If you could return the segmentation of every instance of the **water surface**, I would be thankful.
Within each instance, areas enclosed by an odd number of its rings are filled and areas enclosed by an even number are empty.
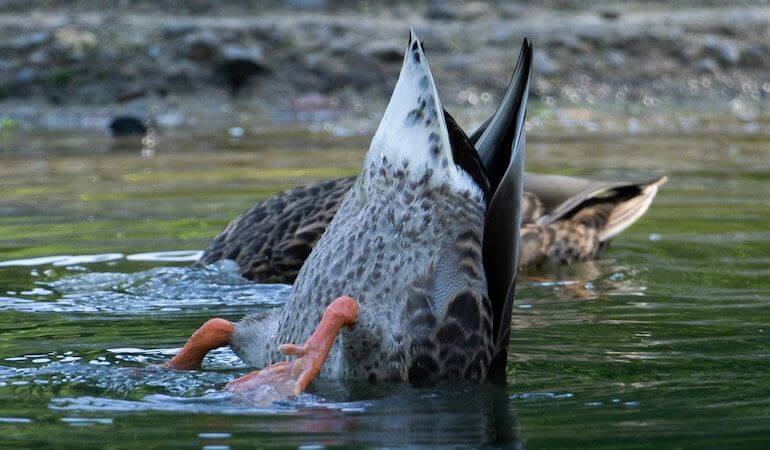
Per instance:
[[[647,135],[581,136],[561,134],[528,138],[528,170],[608,178],[642,178],[667,173],[671,179],[645,218],[617,239],[601,261],[529,271],[518,292],[511,336],[507,386],[478,386],[467,382],[421,387],[321,380],[299,398],[266,407],[253,406],[222,391],[225,382],[248,371],[228,349],[212,352],[201,371],[171,372],[151,366],[168,359],[199,324],[214,315],[236,320],[244,314],[279,306],[290,290],[288,286],[255,284],[240,278],[231,263],[192,270],[189,263],[228,220],[260,198],[300,183],[356,173],[367,138],[337,138],[321,133],[279,132],[233,140],[225,136],[161,135],[153,142],[112,141],[100,135],[23,135],[0,147],[0,446],[84,445],[126,447],[325,446],[516,446],[526,448],[642,448],[761,447],[770,437],[770,138],[767,134]]]

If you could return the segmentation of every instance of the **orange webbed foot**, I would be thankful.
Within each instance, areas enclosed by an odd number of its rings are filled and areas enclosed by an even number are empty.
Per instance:
[[[238,393],[247,393],[260,403],[268,403],[272,401],[296,396],[303,392],[320,373],[323,365],[334,342],[342,327],[355,325],[358,317],[358,306],[352,298],[344,296],[336,299],[327,307],[318,326],[304,345],[286,344],[279,346],[278,350],[285,355],[298,357],[291,361],[284,361],[276,363],[261,370],[253,372],[230,382],[227,386],[228,390]]]

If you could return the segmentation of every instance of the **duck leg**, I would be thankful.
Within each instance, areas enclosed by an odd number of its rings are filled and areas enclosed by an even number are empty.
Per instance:
[[[352,298],[345,296],[336,299],[328,306],[322,316],[321,321],[307,341],[303,345],[285,344],[279,346],[278,350],[285,355],[298,357],[291,361],[282,361],[234,380],[227,384],[228,391],[241,393],[273,388],[282,398],[296,396],[307,388],[312,381],[318,376],[332,346],[342,327],[350,327],[356,323],[358,316],[358,305]]]
[[[190,370],[199,368],[203,359],[208,352],[216,348],[228,345],[231,335],[235,328],[234,324],[224,319],[218,318],[213,318],[208,321],[197,330],[190,338],[179,353],[168,362],[162,365],[165,367],[178,370]]]

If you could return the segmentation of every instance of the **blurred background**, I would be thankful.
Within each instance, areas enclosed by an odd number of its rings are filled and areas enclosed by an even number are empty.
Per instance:
[[[256,133],[274,126],[318,127],[343,135],[371,133],[396,81],[409,26],[423,38],[446,107],[470,128],[481,122],[496,105],[510,75],[522,37],[533,38],[536,51],[531,124],[536,129],[550,125],[595,131],[686,130],[701,128],[720,118],[738,118],[741,126],[764,129],[770,95],[770,5],[764,1],[642,1],[560,0],[507,2],[294,0],[272,1],[159,0],[53,1],[1,0],[0,5],[0,117],[3,129],[107,129],[112,118],[128,115],[158,129],[235,129],[234,134]]]

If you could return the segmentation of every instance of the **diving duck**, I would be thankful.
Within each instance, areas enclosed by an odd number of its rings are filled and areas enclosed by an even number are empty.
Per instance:
[[[644,182],[606,182],[574,177],[525,173],[521,221],[520,265],[568,264],[597,258],[608,246],[611,239],[630,226],[647,211],[659,189],[666,181],[666,176]],[[206,265],[222,260],[233,260],[238,264],[241,275],[258,282],[292,284],[305,261],[332,220],[345,196],[357,180],[354,176],[307,184],[278,194],[255,205],[234,219],[215,238],[201,256],[197,265]],[[449,113],[444,110],[444,118],[451,133],[461,131]],[[488,125],[488,121],[469,137],[470,142],[475,146]]]
[[[208,350],[228,344],[247,365],[266,368],[232,381],[227,389],[237,392],[277,392],[279,397],[298,395],[317,377],[420,382],[442,378],[504,379],[519,247],[525,139],[525,115],[532,55],[532,45],[525,39],[512,78],[502,102],[475,146],[454,122],[446,119],[420,40],[411,32],[402,68],[389,103],[371,143],[359,174],[337,201],[336,212],[313,247],[300,269],[285,306],[247,317],[234,324],[220,318],[207,321],[166,366],[177,370],[197,367]],[[287,362],[286,355],[297,357]]]

